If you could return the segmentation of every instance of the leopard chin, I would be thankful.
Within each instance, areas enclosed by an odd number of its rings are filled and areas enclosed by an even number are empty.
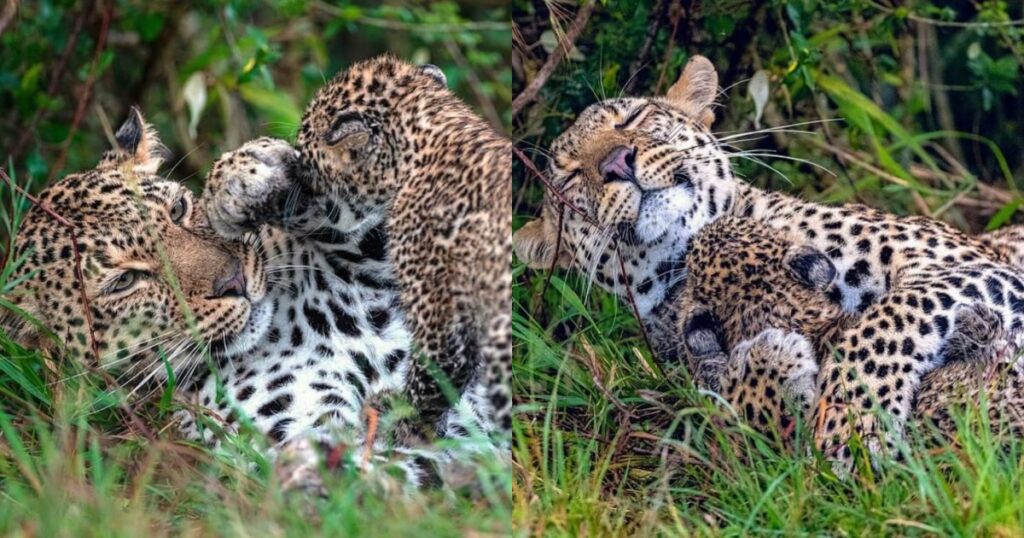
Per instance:
[[[637,238],[637,243],[652,244],[661,240],[670,232],[679,232],[689,229],[698,229],[703,222],[687,222],[696,219],[692,190],[685,186],[678,186],[645,192],[640,205],[637,221],[633,224]]]
[[[260,343],[264,341],[264,337],[272,323],[276,309],[276,301],[268,299],[251,303],[249,316],[243,328],[235,334],[225,336],[222,340],[222,345],[213,348],[222,350],[220,354],[227,356],[247,353],[253,350]]]

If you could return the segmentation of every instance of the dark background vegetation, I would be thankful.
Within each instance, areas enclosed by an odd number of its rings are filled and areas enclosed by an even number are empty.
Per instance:
[[[580,12],[591,12],[572,49],[537,94],[514,118],[514,135],[523,148],[546,147],[584,107],[604,96],[663,94],[678,76],[688,57],[700,52],[716,65],[723,90],[713,131],[730,132],[824,120],[840,121],[802,127],[818,135],[778,134],[744,145],[745,149],[764,149],[820,163],[836,177],[810,166],[763,158],[782,174],[737,159],[739,172],[760,185],[789,191],[814,199],[863,202],[895,212],[931,214],[976,231],[1009,219],[1021,203],[1013,180],[1024,178],[1024,96],[1020,95],[1024,47],[1022,3],[984,0],[903,2],[858,0],[832,2],[811,0],[693,2],[676,0],[593,2],[517,1],[513,11],[515,26],[514,87],[517,94],[537,76]],[[750,81],[758,71],[767,77],[767,99],[760,117],[750,93]],[[533,214],[540,194],[531,180],[527,189],[518,189],[517,214]],[[543,166],[544,156],[536,150],[533,160]]]
[[[389,52],[411,61],[436,63],[444,70],[452,88],[499,128],[509,122],[510,85],[508,12],[505,0],[415,1],[230,0],[226,1],[142,0],[14,0],[0,3],[0,157],[11,162],[23,185],[31,180],[36,185],[93,165],[131,105],[139,105],[171,151],[174,178],[201,178],[217,155],[259,135],[291,137],[313,92],[338,71],[358,60]]]

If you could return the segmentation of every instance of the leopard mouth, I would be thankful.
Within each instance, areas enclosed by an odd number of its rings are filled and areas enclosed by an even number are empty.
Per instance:
[[[211,347],[219,356],[230,356],[244,354],[254,349],[263,342],[264,337],[269,329],[276,312],[276,302],[271,300],[265,300],[256,303],[252,303],[249,309],[249,314],[245,323],[239,331],[223,335],[217,340],[218,344]]]
[[[242,313],[244,317],[211,339],[211,350],[218,355],[238,353],[250,350],[258,344],[267,330],[273,315],[273,301],[268,300],[268,279],[264,249],[256,247],[259,236],[249,236],[244,239],[238,253],[238,260],[242,270],[239,276],[241,292],[223,299],[234,302],[231,311]]]

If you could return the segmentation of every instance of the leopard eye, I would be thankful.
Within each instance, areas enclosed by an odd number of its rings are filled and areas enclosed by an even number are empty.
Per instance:
[[[130,270],[121,274],[107,289],[107,293],[117,293],[125,291],[131,288],[139,281],[143,275],[142,271]]]
[[[618,124],[614,125],[614,129],[618,130],[622,130],[627,128],[637,121],[640,117],[647,109],[647,105],[643,105],[635,110],[627,116],[625,120]]]
[[[171,221],[177,224],[181,224],[182,221],[187,213],[188,207],[188,201],[186,196],[182,196],[175,203],[170,210],[169,214]]]
[[[345,142],[345,145],[360,145],[364,144],[368,138],[369,130],[366,125],[361,114],[357,112],[346,111],[339,114],[333,121],[330,127],[324,135],[324,140],[328,145],[335,146]]]

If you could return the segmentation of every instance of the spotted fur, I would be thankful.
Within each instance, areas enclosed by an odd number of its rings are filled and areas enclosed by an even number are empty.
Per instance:
[[[400,285],[402,301],[416,344],[427,360],[413,362],[405,393],[424,424],[434,425],[451,404],[442,387],[449,382],[457,395],[480,381],[487,387],[490,413],[503,432],[510,430],[511,291],[511,147],[509,141],[486,124],[447,88],[443,73],[434,66],[413,66],[387,56],[352,65],[319,90],[304,115],[296,143],[301,151],[301,176],[312,191],[345,201],[367,215],[386,216],[390,240],[388,248]]]
[[[836,360],[824,364],[818,387],[827,404],[815,408],[816,442],[825,453],[841,461],[850,459],[849,440],[856,434],[877,454],[900,435],[922,376],[940,366],[957,310],[981,303],[994,311],[1009,330],[1018,330],[1024,320],[1024,281],[1019,270],[986,244],[939,221],[922,217],[899,217],[857,205],[829,206],[807,202],[781,193],[763,191],[735,178],[729,165],[729,155],[709,130],[718,77],[707,58],[694,57],[665,97],[611,99],[589,106],[551,146],[550,181],[578,210],[563,209],[557,196],[547,196],[540,218],[519,229],[514,244],[519,257],[534,267],[577,266],[604,288],[620,296],[632,295],[661,358],[673,361],[678,323],[672,301],[686,279],[685,258],[692,236],[709,223],[724,216],[746,219],[793,234],[802,243],[826,253],[840,276],[829,299],[845,311],[862,313],[857,324],[844,330],[835,340]]]
[[[719,393],[753,425],[766,433],[788,433],[797,419],[809,420],[813,407],[818,401],[818,373],[822,364],[833,360],[832,347],[844,328],[858,324],[859,315],[846,313],[828,298],[838,276],[827,255],[798,243],[784,231],[764,227],[755,221],[725,218],[706,226],[695,237],[686,262],[690,272],[679,302],[684,356],[697,376],[697,383]],[[952,410],[986,399],[993,430],[1023,434],[1024,370],[1015,363],[1021,331],[1009,335],[998,315],[986,305],[977,304],[959,309],[953,319],[953,329],[942,352],[946,363],[924,376],[913,407],[912,420],[932,422],[946,438],[953,438],[958,430]],[[1015,249],[1017,244],[1005,241],[1010,231],[982,237],[999,250]]]
[[[224,156],[213,168],[203,197],[196,201],[184,187],[155,175],[160,162],[159,141],[135,109],[117,134],[118,148],[107,153],[95,169],[66,177],[40,193],[41,203],[75,225],[91,316],[85,314],[75,273],[73,250],[68,230],[37,207],[29,213],[15,243],[16,256],[25,260],[19,269],[15,302],[57,334],[53,343],[32,324],[15,323],[11,332],[24,343],[43,347],[51,354],[94,363],[93,343],[99,352],[99,364],[139,396],[159,387],[165,376],[165,356],[178,385],[179,428],[186,437],[218,443],[220,430],[233,431],[244,421],[267,435],[273,452],[296,441],[351,445],[352,461],[363,463],[363,403],[368,397],[403,386],[410,360],[410,336],[404,324],[391,266],[385,259],[384,219],[356,212],[349,206],[309,197],[282,179],[297,153],[286,144],[260,139]],[[443,463],[448,455],[396,447],[403,455],[396,463],[411,486],[430,480],[433,466],[420,464],[421,457]],[[453,412],[445,416],[448,428],[472,428],[474,423]],[[376,444],[370,464],[385,463],[391,447]],[[484,396],[475,392],[466,395],[463,409]],[[213,360],[214,370],[207,369],[207,355]]]

